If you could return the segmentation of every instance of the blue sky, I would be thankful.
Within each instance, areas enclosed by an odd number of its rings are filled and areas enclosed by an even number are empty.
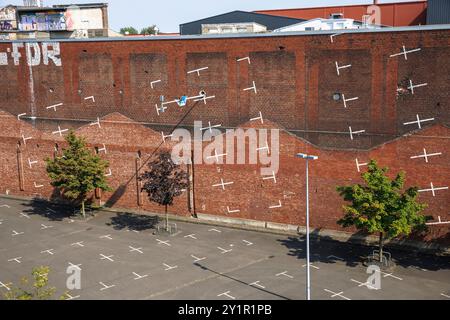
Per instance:
[[[70,1],[62,0],[44,0],[44,5],[100,2],[105,2],[109,3],[109,9],[110,27],[114,30],[118,31],[121,27],[128,26],[133,26],[138,29],[150,25],[155,24],[164,32],[178,32],[178,25],[187,22],[235,10],[240,10],[249,11],[269,9],[310,7],[340,5],[365,4],[373,3],[371,0],[268,0],[264,1],[260,0],[227,0],[223,1],[207,0],[164,0],[160,1],[148,0],[111,0],[107,1],[97,0],[74,0]],[[9,4],[22,4],[23,0],[0,0],[0,7]],[[378,3],[407,2],[412,0],[380,0]]]

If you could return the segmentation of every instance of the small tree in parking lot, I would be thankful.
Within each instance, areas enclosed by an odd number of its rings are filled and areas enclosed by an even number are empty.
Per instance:
[[[71,130],[65,139],[68,144],[68,148],[63,150],[63,155],[60,157],[57,156],[53,159],[47,158],[46,161],[47,166],[46,170],[51,181],[51,185],[60,189],[63,195],[67,198],[81,202],[81,212],[85,218],[85,204],[88,194],[97,188],[106,191],[112,190],[107,184],[105,172],[109,165],[109,163],[101,158],[97,155],[92,153],[87,147],[84,138],[76,136]]]
[[[392,238],[402,235],[409,235],[414,229],[419,230],[425,228],[426,217],[419,213],[427,206],[417,202],[417,198],[418,192],[416,187],[412,187],[402,192],[405,180],[405,172],[400,172],[392,181],[386,174],[389,168],[379,168],[375,160],[371,160],[368,166],[368,171],[361,174],[365,184],[357,184],[350,186],[338,186],[337,190],[345,201],[351,202],[351,204],[343,206],[344,212],[344,217],[337,222],[344,227],[354,226],[358,229],[371,233],[379,233],[379,259],[382,263],[383,251],[383,244],[385,239]]]
[[[169,152],[163,150],[154,160],[148,163],[149,170],[144,172],[139,178],[139,180],[145,182],[141,190],[147,192],[149,200],[165,207],[166,223],[166,231],[168,231],[168,206],[173,204],[174,198],[182,194],[182,192],[188,187],[187,174],[179,165],[174,163]]]

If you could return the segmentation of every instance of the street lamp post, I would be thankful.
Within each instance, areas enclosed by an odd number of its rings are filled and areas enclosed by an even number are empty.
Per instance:
[[[296,156],[306,160],[306,261],[307,270],[306,277],[306,296],[307,300],[310,300],[310,262],[309,241],[309,186],[309,181],[308,164],[309,160],[317,160],[318,156],[304,154],[299,152]]]

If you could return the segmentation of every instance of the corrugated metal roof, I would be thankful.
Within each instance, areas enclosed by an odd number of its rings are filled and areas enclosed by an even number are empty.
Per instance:
[[[203,35],[170,36],[146,36],[136,38],[132,37],[101,38],[81,39],[34,39],[12,40],[0,40],[0,43],[6,43],[18,42],[22,43],[27,42],[103,42],[126,41],[147,41],[176,40],[199,40],[222,39],[249,38],[284,37],[299,36],[324,35],[341,34],[359,34],[382,33],[410,32],[423,31],[450,30],[450,24],[443,24],[441,25],[409,26],[405,27],[390,27],[378,29],[356,29],[328,30],[312,31],[269,33],[247,33],[225,34]]]
[[[429,0],[428,4],[427,15],[427,24],[443,24],[450,23],[450,1],[448,0]]]

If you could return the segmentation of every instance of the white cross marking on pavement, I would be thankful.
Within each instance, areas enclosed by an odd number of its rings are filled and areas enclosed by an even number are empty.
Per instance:
[[[228,252],[232,251],[232,249],[227,250],[220,247],[216,247],[223,252],[220,253],[224,254]]]
[[[276,276],[280,276],[281,275],[285,276],[289,278],[294,278],[294,277],[288,274],[287,275],[287,271],[283,271],[283,272],[276,274]]]
[[[20,259],[23,257],[17,257],[15,258],[9,259],[8,262],[10,262],[14,261],[18,263],[21,263]]]
[[[99,255],[103,258],[99,258],[102,260],[106,260],[105,259],[110,261],[112,262],[114,261],[111,257],[115,256],[113,255],[107,256],[103,254],[101,254]]]
[[[159,239],[155,239],[158,241],[158,244],[163,244],[169,246],[171,246],[169,242],[169,240],[163,241]]]
[[[10,290],[9,286],[5,284],[0,281],[0,287],[3,287],[6,288],[9,292]]]
[[[14,230],[13,231],[13,232],[12,236],[21,235],[25,233],[23,232],[18,232]]]
[[[108,235],[103,235],[98,238],[103,238],[101,239],[105,238],[111,240],[112,240],[112,238],[110,234],[106,234]]]
[[[135,276],[134,280],[138,280],[144,278],[148,276],[148,274],[143,275],[139,275],[138,273],[133,272],[133,273],[136,277]]]
[[[165,263],[162,264],[167,268],[163,270],[165,270],[166,271],[177,268],[179,266],[174,265],[176,266],[171,266]]]
[[[247,244],[247,246],[253,245],[253,243],[249,241],[245,240],[241,240]]]
[[[143,251],[141,251],[142,247],[136,248],[135,248],[131,246],[128,247],[131,249],[130,252],[136,251],[142,254],[143,254]]]
[[[66,294],[68,298],[67,300],[72,300],[76,299],[80,297],[80,295],[74,296],[72,296],[68,293],[66,293]]]
[[[346,297],[342,295],[343,293],[343,291],[342,291],[338,293],[336,293],[330,290],[326,289],[323,289],[327,292],[332,294],[331,298],[332,297],[338,296],[340,297],[347,300],[351,300],[351,299]]]
[[[44,250],[39,253],[47,253],[51,255],[54,255],[53,250],[55,249],[46,249],[48,250]]]
[[[206,259],[206,257],[204,257],[200,258],[195,256],[196,255],[191,255],[191,257],[195,259],[194,262],[196,262]]]
[[[109,286],[103,283],[104,282],[99,282],[99,284],[100,284],[104,287],[99,290],[102,291],[110,288],[115,287],[115,285],[111,285]]]
[[[369,282],[365,282],[365,283],[352,279],[351,280],[351,281],[359,284],[358,287],[367,286],[365,287],[370,288],[375,290],[379,290],[379,288],[374,287],[369,284]]]
[[[249,284],[250,286],[254,286],[259,287],[263,289],[265,289],[265,287],[259,284],[260,282],[261,281],[256,281],[254,282]]]
[[[318,270],[321,269],[319,267],[315,266],[311,263],[308,265],[311,265],[309,266]],[[308,264],[304,264],[303,266],[302,264],[302,267],[306,267],[307,265]]]
[[[216,295],[219,297],[224,295],[225,296],[229,298],[234,300],[236,298],[234,297],[229,294],[230,292],[231,291],[227,291],[225,292],[224,292],[220,294]]]
[[[72,267],[74,267],[80,270],[81,270],[81,267],[79,267],[83,264],[74,264],[70,262],[69,261],[69,265]]]
[[[79,241],[81,242],[76,242],[71,244],[71,246],[75,246],[76,245],[80,247],[84,247],[84,246],[83,242],[85,241]]]
[[[26,219],[30,219],[30,216],[22,212],[18,213],[23,217],[28,218]]]

